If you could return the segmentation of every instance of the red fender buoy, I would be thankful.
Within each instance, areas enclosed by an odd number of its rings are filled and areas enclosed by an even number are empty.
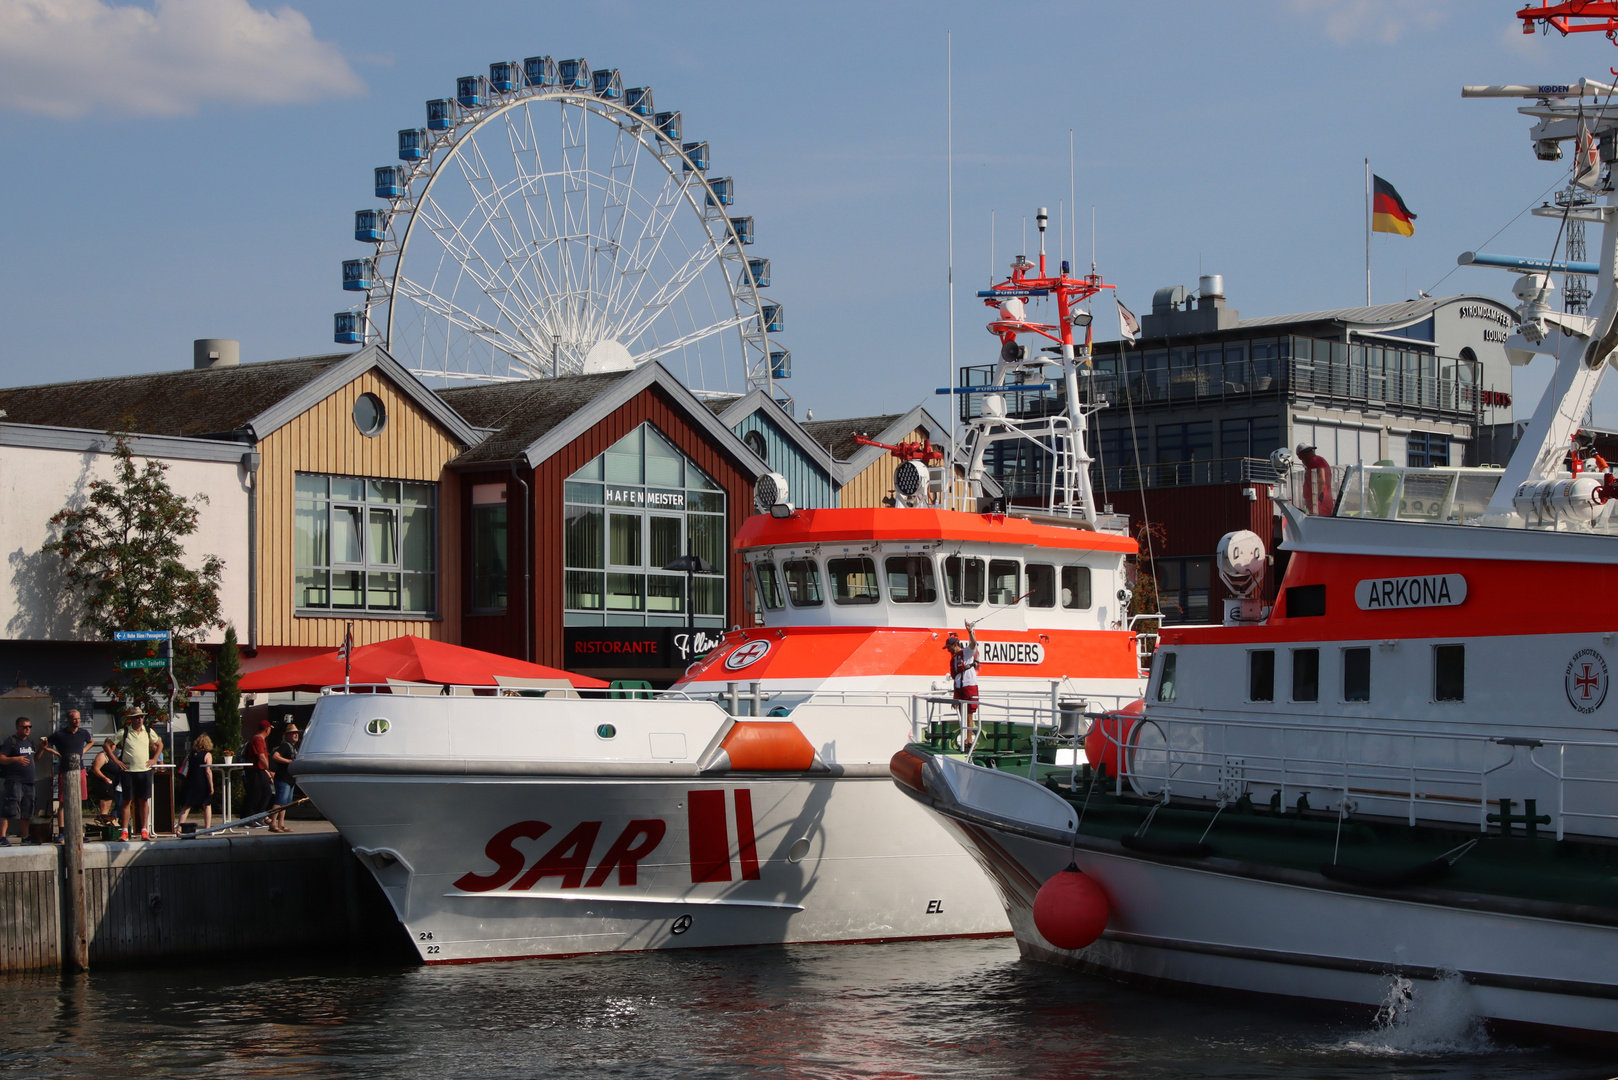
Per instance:
[[[1084,746],[1087,760],[1093,768],[1105,763],[1108,775],[1116,777],[1124,774],[1122,748],[1127,744],[1133,728],[1144,711],[1145,704],[1143,699],[1138,699],[1119,710],[1105,714],[1098,718],[1085,738]]]
[[[1074,865],[1070,864],[1068,868],[1051,877],[1038,889],[1033,906],[1033,916],[1036,928],[1048,942],[1060,949],[1073,950],[1084,948],[1100,937],[1110,917],[1110,903],[1101,886]]]

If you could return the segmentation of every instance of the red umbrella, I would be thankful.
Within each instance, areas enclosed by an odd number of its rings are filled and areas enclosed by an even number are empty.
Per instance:
[[[410,682],[479,686],[497,686],[496,677],[564,680],[576,688],[607,688],[610,683],[559,669],[410,635],[353,649],[350,680],[359,684],[385,684],[389,679]],[[241,678],[239,688],[245,692],[312,690],[345,683],[344,659],[335,651],[251,672]],[[212,683],[196,689],[214,689]]]

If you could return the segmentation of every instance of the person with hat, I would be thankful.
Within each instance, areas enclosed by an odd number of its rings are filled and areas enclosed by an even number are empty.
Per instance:
[[[953,697],[958,702],[957,709],[961,717],[960,743],[963,750],[969,751],[975,735],[974,727],[979,693],[977,674],[979,663],[975,629],[968,625],[968,642],[963,643],[956,633],[951,632],[946,639],[945,648],[950,654],[950,672],[953,682]]]
[[[244,817],[253,817],[269,809],[271,804],[270,765],[266,737],[272,726],[271,721],[267,717],[259,720],[256,732],[237,755],[236,760],[249,766],[243,773],[246,790]],[[266,824],[262,821],[249,823],[248,828],[267,828]]]
[[[289,716],[283,732],[283,739],[272,755],[272,771],[274,778],[274,811],[268,820],[270,830],[284,833],[293,831],[285,825],[285,815],[294,798],[294,788],[290,774],[290,768],[298,753],[300,731]]]
[[[136,822],[141,840],[151,840],[148,812],[152,791],[152,762],[161,755],[163,744],[159,738],[145,727],[146,714],[142,706],[136,705],[124,714],[125,724],[117,746],[117,759],[123,770],[124,800],[120,840],[129,841],[132,818]]]

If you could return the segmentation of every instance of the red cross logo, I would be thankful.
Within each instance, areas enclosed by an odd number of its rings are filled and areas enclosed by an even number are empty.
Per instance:
[[[1592,674],[1590,664],[1586,661],[1582,666],[1582,674],[1575,678],[1575,687],[1580,691],[1583,700],[1589,700],[1593,690],[1599,686],[1600,680],[1599,676]]]

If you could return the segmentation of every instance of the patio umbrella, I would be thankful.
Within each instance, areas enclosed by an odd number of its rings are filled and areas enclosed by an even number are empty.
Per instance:
[[[496,687],[496,677],[564,680],[576,688],[608,688],[605,681],[500,655],[409,635],[353,649],[350,681],[359,684],[385,684],[389,679],[408,682]],[[335,651],[251,672],[241,678],[239,688],[245,692],[316,690],[345,682],[344,659]],[[213,683],[196,689],[214,689]]]

